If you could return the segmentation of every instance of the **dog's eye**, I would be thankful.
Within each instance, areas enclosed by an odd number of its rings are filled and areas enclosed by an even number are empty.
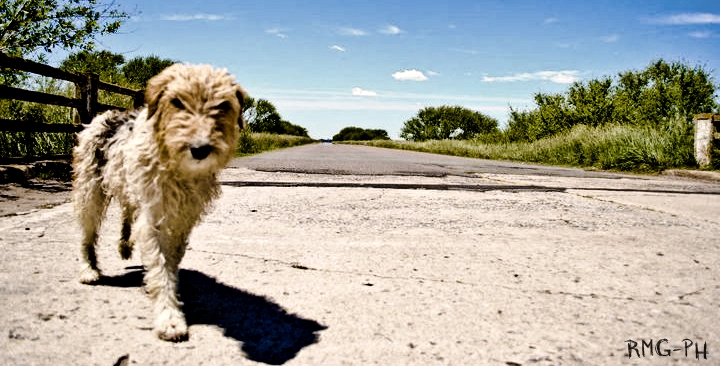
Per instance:
[[[223,102],[214,107],[214,109],[219,111],[222,112],[226,112],[230,110],[231,108],[231,104],[227,101],[223,101]]]
[[[170,101],[172,105],[178,109],[185,109],[185,106],[182,101],[178,98],[174,98]]]

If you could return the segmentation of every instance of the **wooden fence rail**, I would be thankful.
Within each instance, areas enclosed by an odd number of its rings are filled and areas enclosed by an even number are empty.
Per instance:
[[[75,83],[76,99],[63,96],[22,89],[5,85],[0,85],[0,99],[10,99],[75,108],[80,124],[75,124],[70,121],[66,124],[50,124],[43,121],[24,121],[0,119],[0,131],[25,132],[63,132],[68,133],[77,132],[83,129],[84,125],[90,123],[93,117],[100,112],[110,109],[123,109],[120,107],[103,104],[98,102],[98,91],[103,90],[113,93],[130,96],[133,100],[134,109],[142,106],[144,102],[144,95],[142,90],[135,90],[100,81],[98,74],[84,74],[65,71],[43,64],[19,58],[13,57],[0,53],[0,68],[23,71]]]

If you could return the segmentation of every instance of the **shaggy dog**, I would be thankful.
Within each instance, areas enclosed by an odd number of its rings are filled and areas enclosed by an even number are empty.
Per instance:
[[[146,290],[153,303],[155,315],[154,330],[161,339],[176,341],[187,338],[187,326],[177,294],[178,266],[184,254],[191,230],[206,211],[211,200],[218,197],[220,190],[216,175],[234,155],[240,125],[244,125],[241,114],[245,93],[227,72],[204,65],[174,64],[149,80],[145,94],[146,106],[139,110],[127,112],[109,111],[96,117],[78,136],[78,145],[74,150],[74,166],[73,200],[82,230],[82,258],[84,262],[80,277],[81,283],[93,283],[100,279],[95,247],[101,222],[111,198],[115,198],[122,206],[122,225],[119,253],[124,260],[130,258],[134,244],[138,247],[145,270],[144,281]]]

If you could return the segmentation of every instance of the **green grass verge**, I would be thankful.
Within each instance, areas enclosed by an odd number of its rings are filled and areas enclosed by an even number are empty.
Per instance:
[[[304,137],[288,135],[283,135],[264,133],[254,133],[246,129],[241,131],[236,151],[236,156],[246,156],[256,154],[267,151],[291,147],[309,144],[318,142],[308,137]]]
[[[567,132],[529,143],[486,143],[470,140],[436,140],[421,142],[393,141],[374,140],[348,143],[380,147],[409,150],[475,158],[518,161],[554,165],[636,172],[656,172],[672,168],[696,168],[693,149],[692,127],[680,122],[673,122],[661,127],[616,125],[608,125],[599,127],[577,126]]]
[[[75,134],[55,133],[26,133],[0,132],[0,158],[7,157],[12,157],[58,155],[70,155],[76,142]],[[236,156],[244,156],[256,154],[267,151],[303,145],[318,142],[310,138],[287,135],[282,135],[263,133],[254,133],[243,130],[240,134],[236,150]],[[32,152],[28,152],[28,146],[32,146]]]

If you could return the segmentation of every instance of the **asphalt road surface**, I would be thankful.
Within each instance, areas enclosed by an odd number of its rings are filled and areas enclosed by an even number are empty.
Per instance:
[[[393,175],[440,177],[451,175],[472,177],[482,173],[499,174],[544,175],[571,177],[612,177],[617,175],[608,173],[590,172],[579,169],[573,169],[457,157],[397,150],[348,145],[340,145],[324,143],[277,151],[236,160],[230,165],[234,167],[243,167],[259,171],[276,172],[291,172],[315,174]]]
[[[629,175],[478,160],[355,146],[317,144],[237,159],[221,175],[223,194],[209,214],[193,232],[180,275],[180,293],[189,324],[189,341],[177,343],[161,342],[152,333],[152,309],[142,289],[142,268],[137,257],[123,262],[115,251],[121,219],[118,207],[111,205],[100,239],[99,262],[105,276],[96,287],[78,283],[79,234],[67,196],[67,186],[42,184],[35,187],[3,187],[0,203],[0,364],[38,365],[281,364],[295,365],[440,364],[554,365],[571,364],[718,364],[720,341],[720,183],[667,176]]]

